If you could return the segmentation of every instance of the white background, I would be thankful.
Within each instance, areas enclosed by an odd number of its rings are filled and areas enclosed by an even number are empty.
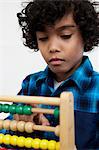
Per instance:
[[[23,45],[21,37],[21,30],[18,24],[18,21],[16,16],[17,12],[21,11],[22,5],[21,7],[21,2],[24,0],[0,0],[0,95],[16,95],[19,90],[20,90],[22,81],[28,74],[36,72],[44,69],[46,65],[39,52],[34,53],[30,52],[29,48],[27,48]],[[97,48],[92,52],[91,52],[88,54],[90,57],[92,63],[95,70],[99,72],[99,48]]]

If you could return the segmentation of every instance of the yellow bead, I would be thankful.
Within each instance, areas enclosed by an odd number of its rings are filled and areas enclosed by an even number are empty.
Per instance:
[[[32,147],[35,149],[39,149],[40,148],[40,144],[41,140],[38,138],[34,138],[36,139],[33,139],[32,143]]]
[[[52,140],[48,142],[48,150],[55,150],[56,145],[56,141]]]
[[[57,142],[56,145],[56,150],[60,150],[60,142]]]
[[[19,138],[18,136],[17,145],[17,146],[22,147],[24,147],[25,141],[25,137],[21,136]]]
[[[33,139],[28,137],[28,138],[25,139],[25,147],[27,148],[31,148],[32,147],[32,143]]]
[[[11,136],[10,140],[10,144],[14,146],[18,145],[17,144],[18,137],[16,135],[12,135],[14,136]]]
[[[10,143],[10,141],[11,135],[7,134],[5,135],[4,135],[3,139],[3,143],[7,145],[11,144]]]
[[[44,150],[46,150],[48,147],[48,140],[44,139],[42,140],[41,140],[40,144],[40,148]]]
[[[3,135],[1,132],[0,137],[0,144],[4,143],[3,142],[4,133]]]

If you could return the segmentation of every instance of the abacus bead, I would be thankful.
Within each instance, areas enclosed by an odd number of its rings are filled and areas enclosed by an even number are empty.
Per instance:
[[[59,108],[55,108],[54,113],[55,120],[56,119],[60,118],[59,117]]]
[[[36,139],[33,139],[32,143],[32,147],[35,149],[39,149],[40,148],[40,144],[41,140],[38,138],[34,138]]]
[[[32,106],[26,105],[23,107],[23,114],[30,115],[32,114],[32,110],[31,112]]]
[[[25,131],[28,133],[32,133],[33,131],[33,123],[31,122],[27,122],[25,125]]]
[[[10,141],[11,135],[7,134],[5,135],[4,135],[3,139],[3,143],[7,145],[11,144],[10,143]]]
[[[23,116],[23,106],[21,105],[17,105],[16,108],[16,113],[18,114],[22,114]]]
[[[0,131],[3,127],[3,120],[0,120]]]
[[[32,143],[33,139],[29,137],[25,139],[25,147],[27,148],[31,148],[32,147]]]
[[[48,143],[48,150],[55,150],[56,146],[56,141],[52,140],[51,139]]]
[[[3,128],[9,130],[10,129],[10,125],[11,121],[9,120],[4,120],[3,123]]]
[[[10,144],[14,146],[18,145],[17,144],[18,136],[14,135],[12,136],[11,136],[10,140]]]
[[[40,147],[41,149],[46,150],[48,147],[48,140],[44,139],[42,139],[40,143]]]
[[[25,131],[25,122],[24,121],[20,121],[17,123],[17,127],[18,131],[23,132]]]
[[[56,150],[60,150],[60,142],[57,142],[56,145]]]
[[[25,139],[25,137],[21,136],[19,138],[18,136],[17,142],[17,146],[22,147],[24,147]]]
[[[15,131],[17,131],[17,121],[16,120],[12,120],[10,124],[10,130]]]
[[[14,114],[16,113],[16,106],[17,105],[13,104],[9,106],[9,113]]]
[[[0,104],[0,112],[2,112],[2,104]]]
[[[3,135],[1,132],[0,137],[0,144],[4,143],[3,142],[4,133]]]
[[[59,136],[60,132],[60,129],[58,124],[55,128],[55,135],[58,136]]]
[[[2,107],[2,112],[8,113],[9,111],[9,105],[7,104],[3,104]]]
[[[0,150],[9,150],[5,148],[4,148],[0,148]]]

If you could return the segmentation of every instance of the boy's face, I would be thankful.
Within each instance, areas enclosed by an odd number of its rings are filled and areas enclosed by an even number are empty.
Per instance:
[[[68,16],[64,16],[61,20],[57,21],[54,26],[47,26],[45,31],[39,32],[39,30],[36,34],[37,36],[38,48],[40,49],[41,53],[49,67],[56,76],[56,79],[59,81],[63,80],[74,72],[81,62],[83,55],[83,50],[84,46],[82,37],[78,28],[76,24],[73,19],[72,15],[70,13]],[[59,76],[61,77],[59,80]]]

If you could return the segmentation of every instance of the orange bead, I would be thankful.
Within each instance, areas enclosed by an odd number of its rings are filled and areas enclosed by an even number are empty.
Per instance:
[[[3,127],[3,120],[0,120],[0,131]]]
[[[18,121],[15,120],[11,121],[10,125],[10,129],[13,131],[17,131],[17,122]]]
[[[3,128],[9,130],[10,129],[10,125],[11,121],[9,120],[4,120],[3,123]]]
[[[31,122],[27,122],[25,125],[25,131],[28,133],[32,133],[33,131],[33,123]]]
[[[25,131],[25,122],[24,121],[20,121],[17,123],[17,127],[18,131],[23,132]]]

